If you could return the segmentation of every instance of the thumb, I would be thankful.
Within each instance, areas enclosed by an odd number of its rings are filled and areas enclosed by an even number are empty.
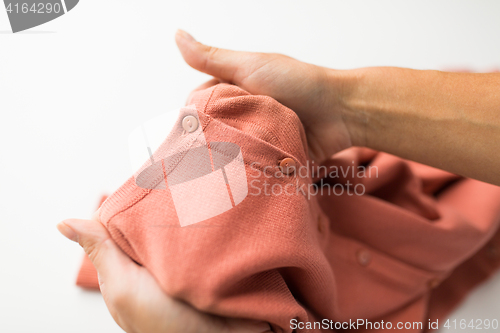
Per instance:
[[[175,37],[176,43],[186,63],[197,70],[232,83],[237,83],[238,79],[237,74],[240,68],[244,68],[245,63],[252,57],[252,53],[222,49],[204,45],[196,41],[191,35],[184,31],[179,29],[176,33]]]
[[[94,220],[69,219],[62,222],[57,225],[58,230],[66,237],[80,244],[86,252],[99,274],[99,280],[101,285],[105,280],[107,285],[119,284],[119,280],[123,281],[123,277],[129,272],[132,267],[137,266],[117,245],[111,238],[106,228],[99,222]]]

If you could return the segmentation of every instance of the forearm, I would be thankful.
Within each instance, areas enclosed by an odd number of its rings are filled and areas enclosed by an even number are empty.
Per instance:
[[[353,144],[379,150],[466,176],[500,185],[500,74],[476,74],[450,73],[385,67],[332,72],[332,77],[340,76],[344,83],[341,101],[343,117],[350,133]]]

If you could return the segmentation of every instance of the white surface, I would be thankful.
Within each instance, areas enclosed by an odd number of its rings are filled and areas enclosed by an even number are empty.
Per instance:
[[[60,18],[22,34],[11,35],[6,12],[0,11],[0,92],[0,171],[2,178],[0,189],[0,252],[2,256],[0,279],[0,332],[121,332],[105,308],[100,294],[83,292],[74,286],[75,275],[81,259],[82,250],[58,234],[54,224],[67,217],[90,217],[101,193],[110,193],[130,175],[127,141],[129,132],[144,120],[182,105],[190,90],[209,78],[184,64],[173,40],[175,29],[183,28],[205,43],[233,49],[284,53],[305,61],[336,68],[385,65],[440,69],[447,68],[466,68],[485,71],[500,67],[500,1],[420,1],[408,2],[300,1],[180,1],[82,0],[72,11]],[[500,318],[500,280],[498,276],[473,295],[455,314],[459,318]]]

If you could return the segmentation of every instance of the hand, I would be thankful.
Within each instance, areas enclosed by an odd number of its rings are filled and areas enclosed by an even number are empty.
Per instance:
[[[352,146],[351,135],[343,120],[343,105],[342,98],[345,93],[342,82],[339,78],[343,76],[343,71],[337,71],[305,63],[280,54],[252,53],[226,50],[207,46],[195,41],[191,35],[179,29],[176,35],[176,42],[185,61],[192,67],[202,72],[217,77],[218,81],[211,80],[202,87],[207,87],[220,81],[235,84],[252,94],[261,95],[268,95],[296,112],[303,124],[306,132],[311,157],[319,162],[339,151]]]
[[[106,304],[111,314],[120,327],[129,333],[232,333],[258,333],[271,332],[269,324],[248,320],[219,317],[200,312],[187,304],[173,299],[164,293],[147,269],[136,264],[114,243],[105,227],[98,221],[95,214],[93,220],[68,219],[58,224],[59,231],[65,236],[81,245],[92,261],[98,272],[100,289]]]

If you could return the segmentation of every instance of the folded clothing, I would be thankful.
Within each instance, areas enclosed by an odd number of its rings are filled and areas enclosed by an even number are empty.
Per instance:
[[[135,261],[150,271],[166,293],[203,311],[222,316],[254,319],[269,322],[275,332],[292,332],[291,320],[308,322],[326,319],[341,322],[360,319],[390,322],[421,321],[426,326],[428,318],[442,318],[459,302],[470,289],[485,279],[500,266],[500,238],[497,231],[500,220],[500,187],[456,176],[446,172],[364,148],[352,148],[337,154],[323,164],[319,174],[302,176],[299,171],[303,169],[311,170],[313,163],[308,157],[306,137],[302,125],[294,112],[269,97],[252,95],[233,85],[221,84],[193,93],[188,104],[194,106],[207,142],[231,142],[241,147],[248,184],[248,194],[241,202],[223,213],[192,225],[181,226],[168,184],[165,189],[146,189],[138,186],[133,176],[101,205],[99,217],[116,243]],[[98,287],[86,265],[85,276],[79,275],[79,285]],[[296,172],[284,172],[283,161],[292,161]],[[303,328],[295,332],[313,332],[321,330]],[[200,202],[192,210],[201,209],[208,203]]]

